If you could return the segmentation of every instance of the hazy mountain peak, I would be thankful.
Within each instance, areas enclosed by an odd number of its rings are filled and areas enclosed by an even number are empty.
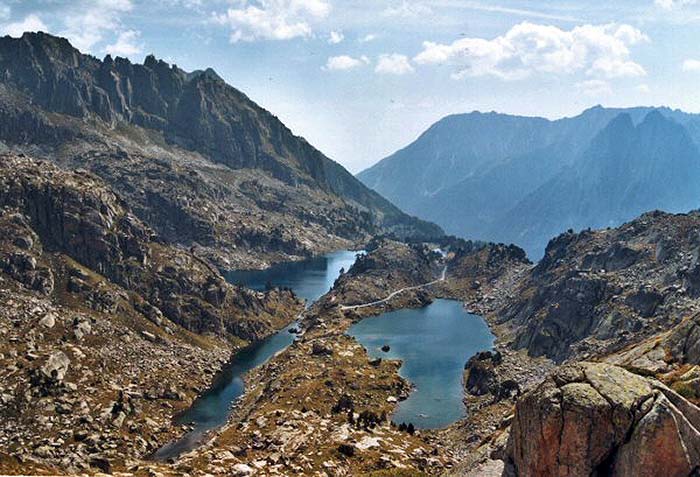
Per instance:
[[[501,242],[514,242],[526,248],[535,258],[540,256],[548,238],[570,228],[615,225],[649,208],[666,208],[673,211],[696,207],[699,202],[691,200],[695,192],[691,182],[698,182],[697,164],[699,155],[693,137],[700,138],[700,117],[664,107],[609,108],[597,105],[574,117],[551,121],[545,119],[475,112],[443,118],[412,144],[358,175],[360,179],[410,213],[436,221],[450,233],[470,238]],[[625,201],[625,206],[601,208],[594,204],[596,196],[611,201]],[[677,199],[667,192],[674,188],[678,191]]]
[[[589,155],[591,150],[595,151],[604,148],[612,148],[626,140],[631,140],[635,132],[635,125],[630,114],[626,113],[621,113],[613,118],[598,134],[591,142],[591,146],[587,152]]]
[[[604,130],[609,131],[625,131],[634,130],[635,127],[631,115],[627,113],[621,113],[613,118]]]
[[[654,108],[645,116],[643,122],[664,122],[668,121],[666,117],[662,114],[660,109],[656,108]]]

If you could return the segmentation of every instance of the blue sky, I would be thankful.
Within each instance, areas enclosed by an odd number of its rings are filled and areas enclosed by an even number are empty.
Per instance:
[[[213,67],[223,78],[282,119],[294,131],[355,173],[412,141],[431,124],[447,114],[481,110],[550,117],[573,115],[596,103],[610,106],[665,105],[693,112],[700,112],[700,0],[535,1],[433,0],[87,0],[0,0],[0,33],[16,36],[25,30],[42,30],[68,37],[76,47],[101,58],[107,52],[141,62],[148,52],[188,70]]]

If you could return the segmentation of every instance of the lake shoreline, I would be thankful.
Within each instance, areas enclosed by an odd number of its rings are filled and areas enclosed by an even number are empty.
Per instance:
[[[174,425],[192,427],[176,439],[167,443],[150,455],[150,460],[165,461],[176,459],[193,450],[207,440],[214,437],[218,431],[225,425],[239,400],[244,396],[247,387],[245,378],[251,370],[264,364],[292,344],[299,334],[289,332],[300,325],[300,318],[316,300],[325,294],[325,290],[332,284],[340,273],[351,266],[355,259],[355,251],[341,250],[305,261],[280,263],[268,270],[241,272],[248,281],[242,284],[257,291],[271,286],[291,289],[300,297],[306,301],[304,310],[293,320],[281,329],[264,338],[234,351],[229,361],[217,372],[208,388],[197,396],[189,407],[172,417]],[[225,276],[229,282],[236,278],[244,278],[233,271]]]
[[[348,328],[347,333],[363,345],[372,358],[400,360],[402,364],[399,370],[400,376],[410,382],[413,389],[406,400],[400,401],[391,419],[396,423],[412,424],[418,429],[442,429],[465,417],[466,411],[463,400],[464,395],[462,378],[464,365],[470,357],[479,352],[493,349],[495,337],[482,317],[468,313],[459,300],[437,299],[423,308],[397,310],[366,318]]]

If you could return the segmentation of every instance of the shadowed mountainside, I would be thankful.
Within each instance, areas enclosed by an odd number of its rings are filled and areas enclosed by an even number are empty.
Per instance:
[[[28,33],[19,38],[0,38],[0,139],[13,149],[41,154],[65,167],[90,169],[118,190],[139,216],[170,241],[189,246],[200,246],[223,267],[264,265],[268,261],[302,256],[364,240],[376,233],[394,233],[400,236],[439,235],[443,232],[434,225],[409,217],[285,127],[279,120],[209,70],[189,73],[149,56],[143,65],[108,56],[102,61],[79,52],[66,40],[42,33]]]

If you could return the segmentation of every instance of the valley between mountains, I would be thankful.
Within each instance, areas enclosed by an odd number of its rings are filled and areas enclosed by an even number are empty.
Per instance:
[[[0,41],[0,475],[247,476],[694,476],[700,467],[700,213],[686,206],[698,196],[690,185],[657,196],[685,212],[626,208],[610,219],[616,226],[553,232],[536,264],[520,246],[447,236],[440,226],[405,213],[313,147],[211,70],[187,72],[149,56],[143,65],[108,56],[103,61],[77,51],[67,40],[41,33],[28,33]],[[467,312],[463,326],[483,317],[495,341],[460,363],[459,397],[465,416],[437,430],[416,422],[393,422],[392,416],[415,390],[402,373],[408,363],[366,349],[352,335],[352,326],[396,311],[426,308],[440,299],[458,301]],[[592,180],[587,163],[605,178],[614,158],[662,157],[665,150],[648,147],[647,138],[671,135],[682,169],[661,177],[659,170],[637,169],[636,188],[684,178],[696,169],[694,142],[670,112],[611,113],[595,110],[591,128],[534,123],[552,134],[541,146],[552,153],[574,134],[582,163],[568,164],[576,174],[553,173],[545,190],[570,191]],[[183,437],[192,427],[175,420],[216,382],[242,349],[289,331],[291,342],[243,374],[244,392],[217,410],[225,418],[184,451],[159,460],[158,449]],[[330,251],[358,250],[352,265],[325,277],[319,298],[305,302],[293,288],[272,281],[256,288],[226,277],[291,262],[305,263]],[[500,117],[518,145],[520,127]],[[514,159],[504,152],[498,161],[513,174]],[[610,193],[633,200],[635,187]],[[536,190],[521,202],[543,204]],[[525,243],[539,245],[540,235]]]

